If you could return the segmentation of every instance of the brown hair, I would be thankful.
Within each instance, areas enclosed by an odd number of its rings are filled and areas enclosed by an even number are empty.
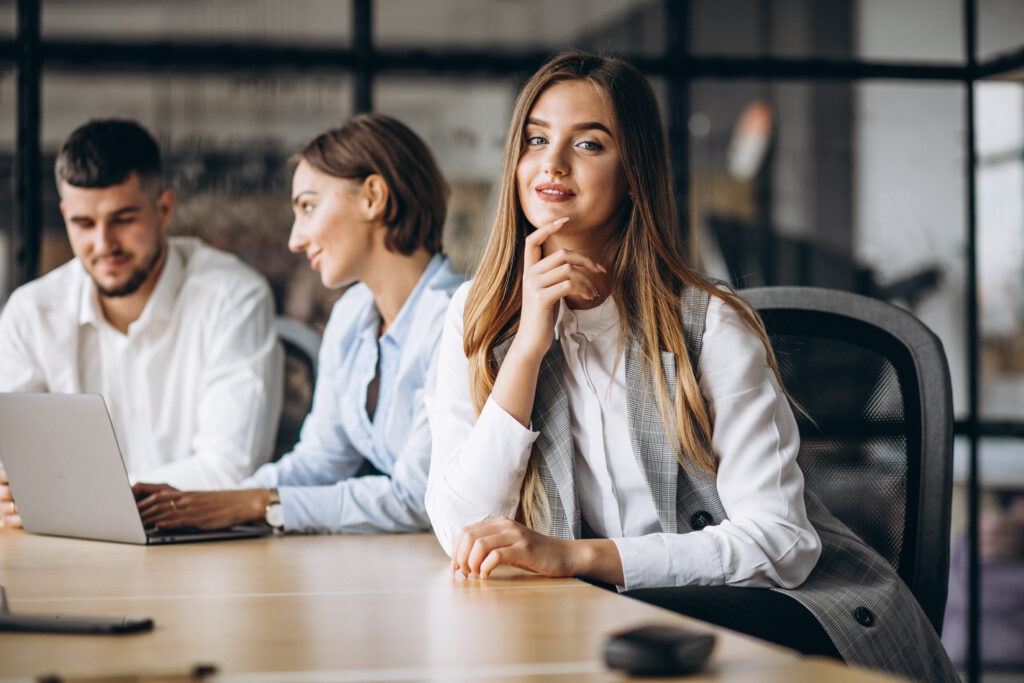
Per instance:
[[[498,370],[493,351],[496,345],[512,337],[517,330],[521,307],[524,239],[532,229],[520,208],[515,172],[523,149],[526,118],[540,94],[554,83],[573,79],[592,83],[605,95],[613,112],[620,158],[632,199],[604,260],[612,283],[612,293],[621,319],[619,344],[620,354],[627,342],[635,344],[648,390],[654,389],[666,430],[676,447],[677,458],[684,467],[695,466],[714,476],[718,467],[710,447],[712,424],[689,359],[682,329],[681,294],[685,286],[696,287],[728,303],[763,341],[771,367],[778,372],[763,324],[755,310],[732,290],[716,287],[688,268],[680,254],[676,207],[665,139],[654,94],[646,80],[634,67],[620,59],[573,51],[555,56],[535,73],[518,96],[506,141],[499,201],[494,225],[470,290],[464,314],[464,350],[469,362],[471,393],[478,412],[492,390]],[[521,491],[519,519],[532,528],[543,528],[548,508],[539,479],[536,449],[530,456]],[[675,396],[670,396],[664,381],[660,351],[674,352],[678,369]]]
[[[157,144],[150,133],[135,121],[117,119],[91,120],[73,131],[61,147],[55,162],[55,176],[58,192],[62,191],[62,183],[81,188],[105,188],[124,183],[133,172],[138,175],[140,185],[154,197],[158,195],[162,185],[160,152]]]
[[[293,158],[293,165],[305,161],[318,171],[334,177],[360,180],[375,174],[381,177],[389,189],[387,203],[382,218],[387,227],[385,243],[388,249],[407,255],[421,246],[431,253],[442,252],[442,237],[447,208],[449,188],[430,151],[425,144],[412,130],[394,118],[379,113],[366,113],[352,117],[340,127],[321,134],[314,139]]]

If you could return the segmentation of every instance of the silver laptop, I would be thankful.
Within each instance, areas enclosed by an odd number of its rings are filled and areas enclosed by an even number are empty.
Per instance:
[[[33,533],[138,544],[156,544],[252,537],[271,534],[271,530],[258,526],[248,526],[208,532],[146,530],[142,523],[109,415],[102,397],[98,394],[0,393],[0,461],[5,469],[25,530]]]

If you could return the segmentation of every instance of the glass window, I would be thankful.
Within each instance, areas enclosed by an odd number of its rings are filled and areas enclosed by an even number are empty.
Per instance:
[[[957,413],[966,411],[963,137],[963,90],[961,85],[921,85],[911,82],[874,82],[702,81],[692,84],[690,128],[690,211],[702,243],[703,269],[740,285],[797,284],[844,289],[889,300],[910,308],[941,337],[950,360]]]
[[[808,284],[858,290],[865,266],[852,259],[852,153],[851,144],[854,88],[848,83],[826,82],[755,81],[741,79],[728,81],[699,80],[691,85],[690,152],[692,175],[689,195],[692,213],[716,248],[705,251],[705,257],[719,262],[704,265],[742,287],[770,284]]]
[[[351,113],[352,90],[349,76],[206,76],[56,73],[44,74],[43,89],[44,211],[43,273],[71,257],[59,212],[56,189],[51,179],[54,156],[68,133],[91,118],[124,117],[136,119],[151,131],[162,147],[166,178],[178,197],[171,232],[198,235],[215,246],[231,251],[262,272],[270,281],[280,311],[298,319],[318,324],[324,322],[338,293],[324,290],[302,256],[288,253],[286,243],[292,220],[287,159],[314,135],[335,126]]]
[[[966,313],[964,146],[964,87],[954,84],[922,84],[911,82],[871,82],[858,85],[854,137],[855,169],[853,195],[856,256],[870,265],[881,287],[925,322],[942,340],[950,367],[956,416],[964,416],[967,410]]]
[[[965,57],[963,29],[963,0],[901,0],[897,3],[886,0],[855,0],[855,14],[858,56],[866,60],[919,62],[930,61],[963,64]]]
[[[1024,49],[1024,4],[1015,0],[977,0],[978,48],[978,60],[985,60],[1010,52],[1018,52]]]
[[[135,40],[157,40],[176,39],[299,44],[305,41],[335,46],[351,43],[351,2],[338,0],[220,0],[211,3],[204,0],[149,0],[143,3],[132,0],[91,0],[86,11],[80,3],[45,1],[42,5],[42,33],[45,38],[101,39],[124,38]]]
[[[374,4],[375,43],[381,48],[414,47],[457,49],[541,50],[546,52],[561,47],[578,47],[627,53],[658,54],[663,48],[663,16],[661,3],[656,0],[521,0],[510,2],[506,0],[390,0]]]
[[[1020,585],[1024,555],[1024,447],[1024,440],[1012,438],[982,438],[979,447],[979,481],[980,485],[979,524],[981,650],[983,681],[1020,681],[1022,668],[1019,644],[1024,636],[1024,632],[1019,617],[1021,607],[1009,587]],[[951,521],[952,540],[948,595],[942,639],[954,664],[963,667],[966,659],[967,635],[967,572],[968,556],[967,532],[969,504],[967,487],[969,446],[965,437],[957,437],[954,447],[952,508]]]
[[[977,218],[981,359],[981,412],[984,419],[1019,420],[1024,413],[1024,84],[983,82],[976,87],[977,173]]]
[[[421,136],[431,149],[452,190],[445,232],[445,249],[457,269],[470,273],[482,249],[490,228],[496,201],[495,184],[501,175],[503,146],[518,86],[512,79],[454,79],[381,77],[376,82],[374,99],[377,110],[400,119]]]
[[[0,38],[13,38],[16,33],[16,8],[14,0],[0,0]]]
[[[879,61],[918,61],[927,60],[958,63],[963,60],[960,0],[850,0],[846,2],[799,2],[791,0],[768,2],[761,0],[692,0],[690,16],[690,43],[693,54],[744,57],[767,56],[797,58],[861,59]]]

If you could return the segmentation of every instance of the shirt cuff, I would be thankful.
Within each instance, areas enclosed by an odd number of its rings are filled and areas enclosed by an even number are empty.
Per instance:
[[[333,532],[338,530],[340,517],[339,504],[340,493],[337,486],[292,486],[278,488],[284,519],[283,531],[295,533],[316,533]]]
[[[526,428],[489,397],[483,408],[469,438],[462,446],[460,455],[452,462],[442,477],[451,494],[463,504],[471,507],[479,518],[511,516],[518,505],[522,478],[524,476],[532,445],[540,433]],[[431,468],[439,466],[435,458]]]
[[[279,478],[276,463],[267,463],[262,466],[254,473],[236,486],[237,489],[276,488],[278,484]]]
[[[493,424],[492,428],[498,430],[505,436],[512,438],[520,450],[524,450],[533,444],[540,433],[524,426],[491,397],[489,397],[482,410],[479,419]]]
[[[634,537],[611,539],[618,549],[623,570],[624,584],[622,590],[676,586],[720,584],[723,570],[718,547],[711,535],[698,532],[691,532],[683,534],[658,533]]]

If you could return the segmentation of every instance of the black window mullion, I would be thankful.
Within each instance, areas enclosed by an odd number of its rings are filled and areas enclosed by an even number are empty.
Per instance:
[[[17,59],[17,80],[16,189],[15,196],[17,219],[13,236],[11,267],[8,279],[12,289],[36,277],[40,258],[42,221],[41,197],[42,193],[40,167],[40,124],[40,6],[35,0],[18,0],[16,49]]]

